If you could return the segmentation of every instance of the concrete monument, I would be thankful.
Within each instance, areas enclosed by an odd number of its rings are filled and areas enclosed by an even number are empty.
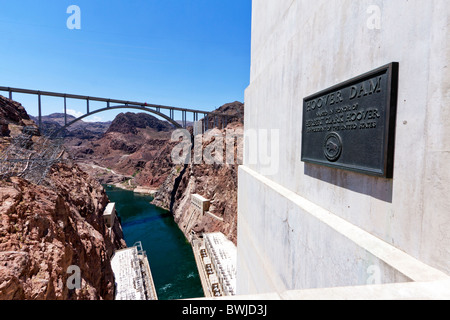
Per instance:
[[[449,297],[450,251],[450,93],[450,6],[448,0],[369,0],[304,1],[298,0],[254,0],[253,4],[251,80],[245,96],[245,130],[244,165],[239,169],[237,294],[273,294],[279,298],[360,298],[394,298]],[[315,94],[393,62],[398,63],[398,92],[396,96],[396,110],[394,144],[391,173],[369,174],[363,170],[349,171],[345,168],[301,161],[302,156],[315,151],[302,149],[308,141],[303,139],[308,131],[321,128],[314,118],[327,117],[315,111],[304,130],[305,111],[325,104],[326,95]],[[350,100],[377,94],[379,79],[375,77],[366,82],[351,84],[340,95],[338,90],[327,92],[329,101],[342,102],[337,125],[348,126],[355,124],[357,117],[370,117],[374,121],[358,121],[356,130],[369,139],[379,125],[381,105],[359,114],[343,107],[352,107]],[[339,130],[327,130],[323,137],[317,136],[318,157],[332,165],[346,159],[352,137]],[[373,157],[380,154],[364,144],[360,151],[363,157]]]

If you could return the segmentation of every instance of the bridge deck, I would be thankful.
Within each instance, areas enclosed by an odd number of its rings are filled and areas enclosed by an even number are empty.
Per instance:
[[[193,114],[193,121],[198,121],[198,115],[202,114],[207,121],[203,121],[203,127],[206,132],[209,128],[211,121],[212,123],[212,127],[220,127],[219,122],[216,118],[222,118],[222,127],[226,127],[227,121],[229,115],[219,113],[193,109],[154,104],[150,104],[146,102],[140,102],[124,100],[96,97],[80,95],[27,89],[0,86],[0,91],[8,92],[11,100],[13,93],[18,93],[36,95],[38,98],[38,125],[40,129],[42,126],[42,105],[41,96],[59,97],[64,99],[65,126],[69,126],[75,122],[96,113],[106,111],[112,109],[125,108],[142,109],[140,110],[151,112],[168,120],[177,127],[187,128],[187,113]],[[81,117],[70,123],[67,122],[67,99],[71,99],[86,100],[86,113]],[[106,108],[95,110],[90,109],[89,101],[106,102]],[[175,117],[175,111],[182,112],[182,125],[177,125]],[[162,114],[161,110],[169,110],[169,115]],[[117,104],[120,106],[114,106],[111,104]]]

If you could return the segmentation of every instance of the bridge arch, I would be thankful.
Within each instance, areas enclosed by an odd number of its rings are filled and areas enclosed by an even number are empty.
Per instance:
[[[5,91],[9,93],[9,99],[12,99],[12,92],[37,96],[38,100],[38,127],[42,129],[42,104],[41,97],[45,96],[50,97],[58,97],[64,99],[64,105],[65,125],[48,136],[54,138],[69,126],[85,118],[101,112],[117,109],[135,109],[152,113],[166,120],[177,128],[182,128],[187,126],[187,113],[192,113],[194,122],[199,121],[199,115],[204,115],[202,122],[202,131],[205,132],[214,127],[223,128],[227,127],[229,115],[213,112],[184,108],[175,107],[122,100],[104,98],[62,93],[35,90],[7,87],[0,86],[0,91]],[[68,123],[67,122],[67,99],[86,100],[86,114]],[[90,112],[90,101],[102,102],[107,103],[107,107]],[[175,121],[174,114],[175,111],[182,112],[182,125]],[[161,113],[160,110],[169,110],[170,116]],[[112,107],[111,104],[118,104]]]
[[[55,132],[50,135],[53,137],[57,137],[60,132],[62,132],[70,126],[79,121],[83,119],[99,113],[112,110],[123,109],[134,109],[138,110],[152,113],[163,118],[173,125],[176,128],[184,128],[180,124],[168,116],[162,113],[152,109],[143,106],[131,105],[121,105],[117,106],[112,106],[95,110],[84,115],[66,124]]]

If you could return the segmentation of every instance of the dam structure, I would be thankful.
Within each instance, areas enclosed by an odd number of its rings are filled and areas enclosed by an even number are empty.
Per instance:
[[[157,294],[155,288],[149,263],[145,252],[142,248],[142,244],[138,242],[132,247],[116,251],[111,260],[111,265],[115,279],[115,300],[158,300]]]
[[[448,68],[450,53],[450,7],[447,0],[424,1],[416,0],[337,1],[261,0],[252,2],[252,31],[250,83],[245,92],[245,131],[244,162],[238,171],[237,294],[244,298],[301,299],[450,299],[450,203],[447,198],[450,191],[450,95],[450,75]]]
[[[228,297],[236,295],[236,278],[237,248],[231,241],[227,239],[223,233],[218,232],[212,233],[203,233],[201,237],[197,237],[191,242],[201,281],[204,293],[206,298],[217,297]]]
[[[150,266],[146,253],[143,249],[141,242],[137,242],[131,247],[115,251],[111,258],[111,267],[113,271],[115,280],[115,300],[158,300]],[[106,207],[103,214],[104,221],[108,229],[109,234],[115,223],[119,222],[116,210],[116,203],[110,202]]]

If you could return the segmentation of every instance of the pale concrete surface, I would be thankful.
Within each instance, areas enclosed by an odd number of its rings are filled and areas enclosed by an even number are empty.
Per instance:
[[[450,60],[450,7],[447,0],[400,0],[396,1],[368,0],[305,1],[297,0],[253,0],[251,81],[245,96],[245,129],[247,138],[257,131],[259,142],[278,136],[261,137],[262,130],[278,132],[279,138],[271,154],[266,150],[255,158],[250,152],[256,146],[247,139],[244,148],[244,168],[239,174],[238,273],[238,293],[284,292],[288,290],[364,285],[371,276],[367,271],[370,266],[380,267],[382,283],[430,280],[421,271],[424,266],[448,275],[450,271],[450,148],[450,79],[448,64]],[[400,72],[394,171],[394,179],[390,180],[301,163],[302,102],[304,97],[394,61],[399,62]],[[295,194],[314,206],[302,205],[279,193],[276,187],[266,184],[254,173],[259,174]],[[370,15],[366,10],[374,4],[380,8],[381,29],[371,29],[366,26]],[[357,239],[359,232],[370,235],[384,243],[381,247],[369,245]],[[351,225],[352,232],[337,227],[336,217]],[[390,249],[403,251],[406,262],[389,254]],[[328,222],[318,217],[315,205],[329,214]]]
[[[195,260],[196,262],[197,268],[205,298],[209,298],[213,297],[211,286],[208,280],[208,277],[206,273],[200,252],[201,245],[202,247],[203,245],[203,239],[196,239],[191,241],[191,243]]]
[[[216,298],[203,298],[197,300],[228,300],[259,301],[282,300],[450,300],[450,280],[442,280],[440,281],[430,282],[398,283],[394,284],[374,285],[343,287],[291,291],[287,291],[280,293],[272,293],[248,295]]]
[[[238,215],[238,293],[243,292],[263,293],[272,291],[282,292],[299,288],[322,288],[342,286],[355,286],[369,284],[378,281],[382,283],[411,282],[428,282],[448,279],[447,274],[428,265],[397,248],[313,203],[267,178],[241,165],[239,169],[239,189],[247,189],[247,197],[243,200],[239,199],[238,205],[240,211],[259,212],[259,217],[248,220],[248,215]],[[373,278],[373,267],[379,273],[377,278]],[[255,184],[258,188],[250,191]],[[252,230],[261,230],[257,234]]]
[[[428,282],[401,283],[380,285],[372,285],[352,287],[329,288],[323,289],[316,289],[300,291],[290,291],[280,294],[281,300],[446,300],[450,299],[450,280],[440,280],[442,281]]]

